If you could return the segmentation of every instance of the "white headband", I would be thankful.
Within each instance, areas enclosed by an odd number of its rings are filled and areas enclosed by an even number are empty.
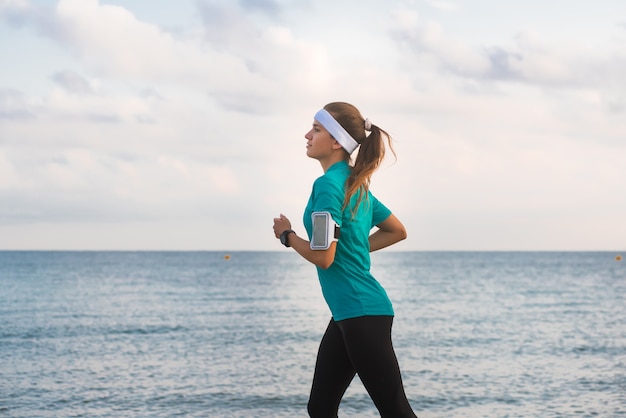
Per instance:
[[[315,114],[314,119],[321,123],[324,127],[343,148],[350,154],[359,146],[358,142],[352,138],[350,134],[337,122],[329,112],[324,109],[321,109]]]

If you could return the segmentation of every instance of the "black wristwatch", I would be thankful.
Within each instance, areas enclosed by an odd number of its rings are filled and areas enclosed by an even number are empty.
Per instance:
[[[296,232],[290,229],[289,229],[284,231],[283,231],[280,236],[280,241],[284,246],[289,247],[290,247],[288,237],[290,233],[294,233]]]

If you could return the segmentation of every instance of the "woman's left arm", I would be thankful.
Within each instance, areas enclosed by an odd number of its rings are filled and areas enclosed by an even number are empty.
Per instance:
[[[336,242],[332,242],[329,248],[325,250],[312,250],[310,247],[310,242],[300,237],[294,232],[289,234],[288,239],[288,244],[305,259],[323,269],[326,269],[330,267],[334,261],[336,250]],[[279,238],[283,231],[290,230],[291,228],[291,224],[288,218],[282,214],[281,214],[279,218],[274,218],[274,227],[273,227],[276,238]]]
[[[310,247],[310,241],[301,238],[294,233],[289,235],[289,245],[304,258],[310,262],[323,269],[327,269],[333,264],[335,256],[337,243],[332,241],[329,248],[325,250],[312,250]]]
[[[392,214],[377,225],[378,230],[373,233],[369,236],[370,252],[376,251],[394,244],[406,238],[407,234],[405,227],[395,215]]]

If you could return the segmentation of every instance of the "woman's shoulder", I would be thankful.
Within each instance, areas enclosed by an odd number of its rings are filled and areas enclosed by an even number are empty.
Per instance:
[[[321,176],[315,180],[314,185],[325,186],[331,187],[332,186],[336,187],[343,188],[347,179],[349,175],[349,170],[345,170],[333,169],[334,170],[329,170]]]
[[[333,176],[329,176],[325,174],[319,177],[314,181],[313,188],[316,191],[340,191],[343,193],[344,189],[345,179],[343,181]]]

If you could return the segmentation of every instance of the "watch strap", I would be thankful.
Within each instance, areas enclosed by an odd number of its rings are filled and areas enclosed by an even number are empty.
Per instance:
[[[287,247],[290,247],[289,242],[289,234],[291,233],[295,233],[295,231],[294,231],[290,229],[283,231],[280,236],[280,240],[283,245]]]

